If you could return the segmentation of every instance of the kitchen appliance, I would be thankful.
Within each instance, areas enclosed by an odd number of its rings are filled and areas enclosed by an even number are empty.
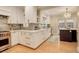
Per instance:
[[[2,51],[10,47],[10,32],[8,31],[0,31],[0,51]]]
[[[9,48],[10,44],[10,31],[9,33],[10,28],[7,22],[9,17],[9,16],[4,15],[0,15],[0,51],[2,51],[8,48]]]

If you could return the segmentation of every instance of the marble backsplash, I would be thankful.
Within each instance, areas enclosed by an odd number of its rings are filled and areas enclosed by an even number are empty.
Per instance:
[[[29,27],[23,27],[23,24],[9,24],[11,30],[30,30],[34,29],[39,29],[38,24],[36,23],[29,23]],[[37,28],[35,28],[35,27],[36,27]]]
[[[9,24],[11,30],[36,30],[40,29],[39,24],[35,23],[29,23],[29,26],[27,27],[23,27],[23,24]],[[48,26],[49,28],[49,23]]]
[[[20,24],[9,24],[10,30],[17,30],[22,29],[20,28],[24,25]]]

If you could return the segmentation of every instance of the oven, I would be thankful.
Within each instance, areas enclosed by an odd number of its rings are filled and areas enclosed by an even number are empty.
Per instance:
[[[10,32],[8,31],[1,31],[0,34],[0,51],[2,51],[10,47]]]

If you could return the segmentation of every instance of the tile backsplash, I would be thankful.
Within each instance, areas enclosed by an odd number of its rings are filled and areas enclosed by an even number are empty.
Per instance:
[[[10,29],[13,30],[30,30],[35,29],[39,29],[38,24],[36,23],[29,23],[29,26],[27,27],[23,27],[23,24],[8,24],[10,25]]]
[[[9,24],[11,30],[20,30],[23,25],[21,24]]]
[[[23,24],[8,24],[10,25],[10,29],[13,30],[36,30],[40,29],[39,24],[37,23],[29,23],[29,26],[27,27],[23,27]],[[48,23],[48,27],[51,27],[49,25]]]

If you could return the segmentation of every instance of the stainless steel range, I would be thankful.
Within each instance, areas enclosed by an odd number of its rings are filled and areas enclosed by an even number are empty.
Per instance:
[[[0,51],[2,51],[10,47],[10,32],[8,31],[0,31]]]
[[[0,51],[2,51],[8,48],[9,48],[10,44],[10,31],[9,33],[10,29],[10,28],[8,24],[8,20],[9,16],[4,15],[0,15]]]

